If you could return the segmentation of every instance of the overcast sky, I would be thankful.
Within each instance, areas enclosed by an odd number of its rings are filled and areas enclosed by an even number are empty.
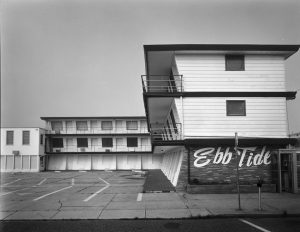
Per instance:
[[[145,71],[143,44],[220,44],[300,44],[300,1],[296,0],[165,0],[51,0],[2,0],[1,29],[1,126],[44,126],[39,116],[108,116],[145,115],[142,97],[142,90],[140,77]],[[300,51],[286,61],[287,90],[300,90]],[[291,132],[300,131],[300,92],[297,100],[288,103]]]

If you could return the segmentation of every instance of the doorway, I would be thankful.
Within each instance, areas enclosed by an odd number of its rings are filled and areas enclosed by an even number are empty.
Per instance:
[[[292,192],[293,188],[293,181],[292,162],[292,154],[281,153],[281,179],[282,179],[281,183],[281,187],[282,191],[287,192]]]

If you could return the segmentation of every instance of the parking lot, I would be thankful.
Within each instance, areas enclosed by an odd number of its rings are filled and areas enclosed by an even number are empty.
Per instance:
[[[145,178],[139,174],[134,173],[130,171],[114,171],[80,172],[53,172],[31,173],[2,173],[1,178],[1,191],[0,195],[1,205],[1,219],[49,219],[72,218],[87,218],[91,219],[102,218],[114,218],[113,212],[108,211],[109,215],[101,214],[103,209],[112,210],[122,208],[122,204],[126,205],[125,209],[128,209],[128,204],[133,204],[131,208],[136,210],[138,206],[142,211],[131,211],[136,214],[139,213],[145,214],[141,203],[143,186]],[[125,215],[130,215],[130,212],[124,212]]]
[[[124,219],[181,218],[227,216],[236,217],[250,215],[270,215],[300,215],[299,194],[290,194],[262,193],[262,210],[258,212],[257,193],[241,194],[242,211],[237,211],[237,194],[188,194],[184,192],[177,192],[143,193],[143,186],[146,178],[139,173],[128,171],[90,171],[86,172],[74,171],[60,172],[20,173],[1,173],[0,212],[0,220],[32,220],[83,219]]]

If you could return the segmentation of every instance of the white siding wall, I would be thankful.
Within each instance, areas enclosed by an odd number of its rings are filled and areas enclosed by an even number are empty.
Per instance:
[[[129,119],[108,119],[110,118],[104,119],[86,119],[82,118],[78,119],[69,119],[71,120],[65,119],[59,119],[58,117],[58,119],[46,121],[46,128],[54,133],[55,133],[51,127],[51,122],[53,122],[57,121],[62,122],[63,128],[63,130],[59,133],[66,134],[64,133],[71,134],[77,134],[98,133],[104,134],[117,133],[124,133],[128,134],[133,133],[148,133],[148,131],[146,119],[133,119],[135,118]],[[136,130],[127,130],[126,125],[126,121],[137,121],[138,127]],[[88,129],[86,130],[81,130],[81,131],[76,129],[76,121],[86,121]],[[112,123],[112,130],[103,130],[101,124],[104,121],[111,121]]]
[[[63,154],[55,155],[47,155],[47,170],[107,170],[105,169],[114,170],[121,170],[144,169],[157,169],[161,168],[162,159],[162,155],[144,154],[138,154],[140,153],[132,154],[106,154],[97,155],[89,154],[75,154],[61,155]]]
[[[40,170],[40,159],[39,155],[44,156],[44,145],[40,145],[40,134],[44,134],[46,132],[39,128],[1,128],[1,172],[35,172]],[[22,145],[22,131],[30,131],[30,140],[28,145]],[[6,143],[6,131],[13,131],[13,145],[7,145]],[[19,151],[19,155],[13,155],[13,151]]]
[[[178,73],[183,76],[184,84],[184,91],[285,91],[285,69],[283,57],[279,56],[255,55],[245,55],[245,71],[225,71],[225,55],[176,55],[175,59]]]
[[[184,148],[178,148],[167,152],[163,155],[163,159],[161,169],[163,172],[173,185],[174,186],[178,185],[177,184],[178,179],[182,162],[182,160],[184,152]]]
[[[234,136],[234,132],[238,132],[240,136],[261,137],[287,137],[288,135],[286,107],[286,98],[260,98],[256,97],[244,98],[220,98],[184,98],[184,134],[185,138],[191,137],[210,136]],[[246,116],[226,116],[226,100],[246,100]],[[179,106],[176,108],[180,108],[180,104]]]
[[[60,136],[55,138],[63,138],[63,148],[52,148],[54,153],[57,149],[61,152],[83,152],[81,151],[88,152],[104,152],[107,150],[109,150],[113,152],[129,152],[133,151],[142,152],[150,152],[152,149],[151,144],[151,140],[150,136],[115,136],[117,135],[111,136],[94,137],[88,136],[80,135],[75,137],[67,136],[69,137]],[[87,138],[88,140],[88,147],[84,147],[82,151],[81,148],[77,147],[77,138]],[[136,147],[127,147],[127,137],[133,137],[137,138],[138,142],[138,146]],[[113,147],[102,147],[102,138],[112,138],[113,143]],[[93,140],[93,145],[92,143]]]

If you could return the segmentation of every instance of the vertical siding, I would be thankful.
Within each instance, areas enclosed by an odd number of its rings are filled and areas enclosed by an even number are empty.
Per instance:
[[[178,148],[180,149],[175,149],[166,153],[163,155],[163,159],[161,169],[173,185],[174,186],[178,185],[177,184],[178,179],[181,166],[184,149],[182,148]]]
[[[275,137],[287,137],[288,135],[287,125],[286,102],[286,98],[184,98],[184,136],[187,137],[214,136],[233,136],[234,132],[238,132],[240,136]],[[246,116],[226,116],[226,100],[246,100]]]
[[[245,71],[225,71],[225,55],[176,55],[175,60],[177,68],[180,75],[183,75],[184,84],[184,91],[285,91],[285,69],[283,57],[279,56],[255,55],[245,55]]]
[[[87,154],[81,155],[77,154],[59,155],[48,155],[47,166],[46,170],[107,170],[105,169],[114,170],[121,170],[144,169],[158,169],[161,167],[162,159],[162,155],[144,154],[103,154],[99,155],[93,154]]]

